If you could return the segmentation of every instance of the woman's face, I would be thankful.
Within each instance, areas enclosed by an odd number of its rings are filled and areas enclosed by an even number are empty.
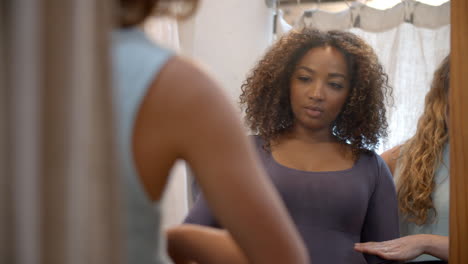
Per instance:
[[[311,48],[299,61],[291,77],[290,84],[290,98],[292,109],[295,119],[295,126],[302,126],[308,129],[316,130],[329,129],[336,118],[341,111],[347,99],[350,92],[350,78],[347,64],[344,56],[340,51],[333,47],[329,46]]]

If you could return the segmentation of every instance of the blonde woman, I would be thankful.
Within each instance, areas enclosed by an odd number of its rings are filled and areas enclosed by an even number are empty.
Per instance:
[[[394,177],[397,187],[400,215],[400,224],[401,238],[380,243],[374,242],[356,244],[355,250],[371,254],[375,254],[387,259],[406,261],[413,263],[444,263],[448,260],[449,208],[449,164],[448,125],[448,97],[450,64],[447,56],[435,73],[431,88],[426,96],[424,114],[419,118],[416,134],[405,143],[382,154]]]

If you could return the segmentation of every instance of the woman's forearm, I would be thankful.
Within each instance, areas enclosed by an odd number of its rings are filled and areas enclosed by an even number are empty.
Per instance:
[[[446,261],[448,261],[449,255],[449,237],[447,236],[433,235],[426,234],[424,235],[426,243],[424,251],[425,253]]]
[[[355,243],[355,250],[360,252],[378,256],[385,259],[392,260],[405,261],[413,259],[423,254],[428,254],[443,260],[447,261],[449,253],[448,247],[449,241],[448,237],[428,234],[419,234],[415,235],[411,235],[392,240],[380,242]]]
[[[190,247],[187,247],[187,240],[183,230],[176,228],[171,228],[166,232],[167,236],[167,249],[168,253],[172,260],[176,264],[192,264],[191,255],[191,251]]]
[[[231,264],[247,264],[248,261],[240,249],[227,231],[201,226],[186,224],[172,228],[167,231],[168,245],[168,253],[176,264],[190,264],[194,263],[205,264],[216,264],[220,263]]]

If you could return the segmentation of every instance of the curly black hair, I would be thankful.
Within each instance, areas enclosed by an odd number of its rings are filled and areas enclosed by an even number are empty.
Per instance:
[[[290,80],[298,62],[309,50],[316,47],[331,46],[342,52],[346,60],[351,78],[350,83],[350,93],[340,113],[332,125],[332,133],[337,139],[351,147],[355,159],[363,152],[369,152],[375,149],[379,142],[379,138],[387,136],[387,126],[385,103],[386,98],[391,98],[392,92],[388,82],[388,77],[372,48],[360,38],[352,33],[340,31],[329,31],[325,32],[313,29],[304,29],[299,31],[293,31],[282,37],[267,51],[265,55],[251,71],[241,87],[242,91],[240,102],[246,113],[245,120],[250,129],[264,139],[266,150],[270,150],[271,142],[292,128],[294,119],[290,101]]]

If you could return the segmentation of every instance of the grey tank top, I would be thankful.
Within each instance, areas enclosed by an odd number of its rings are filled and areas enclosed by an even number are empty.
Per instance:
[[[449,165],[450,161],[449,154],[449,144],[445,144],[443,151],[443,158],[441,163],[435,173],[435,187],[431,196],[433,201],[434,207],[437,213],[432,220],[422,225],[418,225],[412,222],[405,221],[404,217],[400,217],[400,230],[401,236],[404,236],[420,234],[431,234],[445,236],[449,236],[449,188],[450,184],[449,171]],[[426,261],[439,260],[439,259],[429,255],[424,254],[410,261],[410,262],[419,261]],[[400,173],[400,169],[397,163],[394,175],[395,182],[398,183]]]
[[[127,263],[138,264],[162,264],[171,263],[165,252],[166,251],[165,240],[161,230],[161,211],[160,202],[154,202],[149,199],[140,182],[133,159],[131,142],[136,115],[144,97],[151,83],[158,75],[161,69],[172,55],[172,52],[159,47],[153,43],[138,28],[122,29],[113,32],[112,41],[113,88],[116,125],[118,140],[120,173],[123,179],[122,189],[124,198],[124,233],[127,250]]]

